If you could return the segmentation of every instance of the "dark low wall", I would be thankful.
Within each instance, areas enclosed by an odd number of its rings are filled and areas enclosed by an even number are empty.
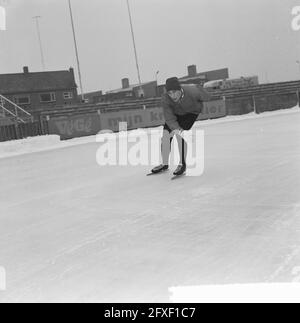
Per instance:
[[[214,119],[218,118],[225,117],[227,113],[226,111],[226,107],[225,100],[216,100],[214,101],[205,102],[204,104],[204,107],[202,112],[199,116],[198,120],[203,120]]]
[[[101,114],[101,130],[106,130],[119,131],[119,122],[127,122],[127,126],[128,130],[136,129],[141,128],[153,127],[162,125],[164,122],[164,118],[162,108],[153,108],[155,109],[134,110],[130,110],[121,112],[113,112],[109,113]]]
[[[242,115],[247,114],[254,111],[254,98],[251,96],[245,96],[247,97],[242,97],[230,98],[226,99],[226,114],[229,115]]]
[[[97,134],[100,130],[110,130],[115,132],[119,131],[119,122],[127,122],[127,129],[130,130],[141,128],[154,127],[163,125],[165,121],[162,108],[150,108],[152,109],[130,110],[115,112],[111,112],[100,114],[86,114],[68,117],[62,117],[54,118],[49,120],[49,130],[50,134],[56,134],[60,135],[62,140],[85,136],[93,135]],[[203,113],[199,115],[199,120],[202,120],[218,118],[226,116],[226,112],[225,101],[221,100],[216,101],[212,101],[204,104]]]
[[[162,108],[154,108],[138,109],[101,113],[84,113],[76,115],[50,118],[49,120],[41,122],[33,122],[24,124],[4,126],[0,127],[0,141],[5,141],[47,134],[55,134],[60,135],[62,140],[97,134],[101,130],[111,130],[115,132],[119,131],[119,122],[127,122],[128,130],[159,126],[164,124],[164,117]],[[259,96],[251,96],[226,98],[226,100],[218,100],[205,103],[203,111],[199,116],[198,120],[204,120],[224,117],[227,115],[240,115],[249,113],[254,111],[258,113],[282,109],[287,109],[296,106],[298,102],[298,93],[286,93],[284,94],[278,94]]]
[[[298,103],[298,97],[297,93],[291,93],[289,94],[282,94],[272,95],[261,97],[255,97],[256,111],[258,113],[260,113],[268,111],[273,111],[283,109],[288,109],[293,107],[297,105]]]
[[[242,115],[247,114],[251,112],[261,113],[267,111],[273,111],[283,109],[288,109],[293,107],[298,104],[298,92],[290,92],[292,93],[275,94],[271,94],[247,96],[242,96],[230,97],[226,98],[226,110],[227,115]]]
[[[99,132],[101,128],[100,123],[100,119],[99,114],[86,114],[88,115],[83,115],[67,117],[60,117],[49,120],[49,134],[55,134],[60,135],[62,140],[71,139],[73,138],[87,136],[95,134]]]
[[[36,121],[34,122],[23,123],[17,124],[12,124],[4,126],[0,126],[0,142],[4,142],[5,141],[21,139],[49,134],[48,123],[47,121]]]

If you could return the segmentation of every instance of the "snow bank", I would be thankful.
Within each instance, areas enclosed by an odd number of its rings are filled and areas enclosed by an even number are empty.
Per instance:
[[[60,136],[56,135],[46,135],[48,136],[31,137],[26,139],[10,141],[0,143],[0,158],[8,157],[23,154],[41,151],[46,150],[57,147],[60,142]]]
[[[13,156],[42,151],[57,149],[67,147],[84,144],[92,143],[96,143],[96,135],[72,139],[65,141],[60,141],[60,137],[57,135],[47,135],[49,136],[44,136],[29,138],[21,140],[12,141],[0,143],[0,159]],[[246,115],[238,116],[228,116],[223,118],[201,121],[196,122],[196,127],[231,122],[235,122],[252,119],[266,118],[271,116],[291,114],[296,113],[300,113],[300,108],[297,106],[290,109],[267,112],[260,114],[251,113]],[[147,132],[158,133],[161,131],[161,127],[154,127],[156,128],[138,129],[129,131],[129,136],[139,136]],[[126,134],[119,133],[120,137],[124,136]],[[115,132],[112,136],[117,136]]]

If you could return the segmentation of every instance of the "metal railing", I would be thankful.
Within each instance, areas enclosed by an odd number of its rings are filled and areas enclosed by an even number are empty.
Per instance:
[[[13,119],[14,121],[22,123],[26,123],[27,122],[33,118],[31,114],[7,98],[0,94],[0,108],[2,111],[2,117],[5,118]]]

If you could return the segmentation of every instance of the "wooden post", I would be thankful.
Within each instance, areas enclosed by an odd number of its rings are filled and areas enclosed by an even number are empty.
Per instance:
[[[104,130],[102,129],[101,120],[101,110],[99,109],[98,108],[97,113],[99,117],[99,131]]]
[[[50,135],[50,129],[49,125],[50,117],[51,116],[47,115],[46,118],[47,123],[46,121],[47,129],[47,133],[46,134]]]
[[[43,118],[41,115],[39,118],[39,121],[41,129],[42,135],[45,135],[46,134],[45,131],[44,127]]]
[[[228,116],[228,112],[226,102],[226,96],[223,96],[222,98],[225,104],[226,116]]]
[[[255,98],[254,94],[252,97],[253,102],[254,112],[257,114],[259,114],[259,111],[257,109]]]
[[[15,127],[16,138],[17,140],[20,139],[20,135],[18,122],[16,118],[14,125]]]

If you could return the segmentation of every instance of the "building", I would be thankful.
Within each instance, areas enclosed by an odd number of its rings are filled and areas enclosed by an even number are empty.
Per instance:
[[[61,71],[41,72],[29,72],[28,66],[23,68],[23,73],[11,74],[0,74],[0,94],[18,105],[25,110],[35,115],[39,111],[43,109],[48,109],[55,106],[61,106],[70,105],[78,103],[77,86],[75,80],[74,72],[73,68]]]
[[[157,86],[157,82],[155,81],[148,82],[140,84],[130,85],[129,79],[128,78],[124,78],[123,80],[122,78],[122,88],[115,90],[106,92],[105,97],[106,95],[107,101],[121,100],[128,99],[137,99],[152,98],[156,96]]]
[[[198,73],[197,70],[197,66],[195,65],[191,65],[187,67],[188,71],[188,75],[179,79],[181,83],[186,83],[201,84],[205,79],[205,82],[222,79],[226,79],[229,78],[229,72],[228,68],[226,68],[214,70],[203,72]]]
[[[88,101],[88,103],[96,103],[107,102],[122,101],[139,99],[143,98],[147,99],[148,98],[160,97],[165,91],[165,84],[158,86],[156,81],[133,85],[130,85],[129,78],[125,78],[121,80],[122,84],[121,88],[115,90],[109,91],[104,94],[100,91],[86,93],[85,97]],[[180,78],[180,82],[183,84],[199,84],[203,86],[206,82],[214,80],[222,79],[226,79],[229,77],[229,73],[228,68],[221,69],[198,73],[196,65],[188,66],[188,75]]]
[[[257,76],[246,76],[238,78],[232,79],[222,79],[220,80],[210,81],[204,84],[204,88],[207,90],[211,91],[216,90],[226,90],[230,89],[247,88],[259,85],[259,77]]]
[[[96,103],[99,102],[104,102],[121,101],[128,100],[152,98],[157,96],[157,82],[153,81],[140,84],[130,85],[129,78],[125,78],[121,80],[122,84],[122,88],[117,89],[115,90],[109,91],[102,95],[97,95],[91,96],[91,93],[87,93],[86,97],[88,97],[90,102]]]
[[[97,103],[102,102],[103,92],[101,91],[95,91],[93,92],[89,92],[84,94],[84,96],[86,103]],[[77,98],[79,99],[77,100],[81,100],[81,96]]]

